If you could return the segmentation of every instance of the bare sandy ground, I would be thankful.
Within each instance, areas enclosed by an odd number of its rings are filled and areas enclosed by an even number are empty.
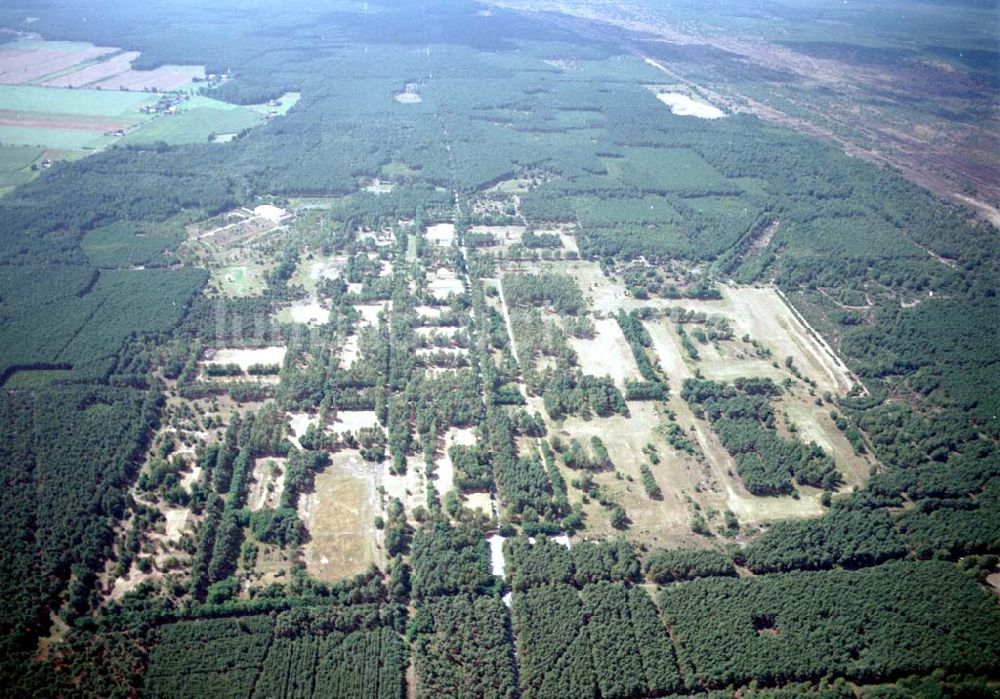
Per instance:
[[[569,338],[569,344],[577,354],[582,369],[585,374],[597,376],[610,376],[619,389],[624,390],[626,379],[640,380],[641,376],[630,347],[616,320],[611,317],[594,320],[596,331],[594,339]]]
[[[428,272],[428,289],[434,297],[441,300],[445,300],[452,294],[460,295],[464,292],[464,282],[456,276],[454,272],[445,268],[440,268],[432,274]]]
[[[284,473],[287,462],[286,458],[268,458],[254,459],[253,474],[247,499],[247,506],[250,511],[256,511],[266,508],[276,508],[280,502],[284,487]],[[272,468],[272,463],[277,469]]]
[[[482,492],[475,492],[473,493],[467,493],[464,497],[464,506],[468,509],[481,511],[484,515],[491,516],[493,511],[492,502],[492,498],[490,493]]]
[[[426,231],[425,236],[429,242],[440,247],[447,247],[451,245],[455,236],[455,227],[453,223],[440,223],[429,226]]]
[[[290,432],[289,439],[297,448],[302,449],[299,439],[306,431],[310,424],[317,424],[318,420],[317,416],[302,412],[288,413],[290,425]]]
[[[329,425],[328,430],[332,432],[344,432],[348,431],[355,432],[362,428],[377,427],[378,423],[375,411],[359,410],[352,411],[344,410],[337,411],[335,420]]]
[[[726,117],[725,112],[710,104],[692,99],[689,95],[678,93],[658,93],[656,98],[669,107],[672,113],[679,116],[691,116],[704,119],[717,119]]]
[[[238,364],[245,372],[251,365],[258,364],[271,365],[276,364],[280,365],[283,361],[287,350],[285,346],[274,346],[274,347],[240,349],[231,349],[227,348],[210,350],[206,351],[204,364]]]

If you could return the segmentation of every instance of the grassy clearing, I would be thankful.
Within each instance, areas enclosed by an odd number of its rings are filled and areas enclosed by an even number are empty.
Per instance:
[[[378,560],[374,523],[377,497],[370,472],[372,467],[363,462],[355,451],[345,451],[333,455],[330,465],[315,477],[315,491],[299,497],[299,514],[309,533],[309,539],[304,546],[304,557],[308,571],[320,580],[329,581],[343,579],[366,571],[370,565]]]
[[[0,150],[0,189],[19,185],[29,181],[34,175],[31,169],[31,165],[40,158],[45,149],[34,146],[15,146],[1,145]]]
[[[247,108],[262,114],[268,114],[272,113],[281,116],[285,115],[301,98],[301,92],[287,92],[272,103],[267,103],[247,106]]]
[[[257,125],[262,122],[260,115],[249,109],[238,107],[229,109],[209,107],[195,107],[182,110],[174,114],[162,115],[142,126],[122,139],[123,144],[150,144],[162,141],[171,145],[209,142],[214,135],[236,133]]]
[[[216,288],[224,295],[228,297],[242,297],[258,295],[266,288],[266,277],[267,269],[263,267],[254,265],[246,265],[220,268],[212,271],[210,286]]]

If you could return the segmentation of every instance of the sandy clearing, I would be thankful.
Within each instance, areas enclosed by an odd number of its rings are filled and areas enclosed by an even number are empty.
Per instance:
[[[441,496],[454,489],[454,466],[449,455],[450,448],[455,445],[473,446],[476,442],[475,430],[471,428],[450,428],[446,434],[444,440],[444,445],[441,456],[435,461],[436,488]]]
[[[670,323],[673,323],[668,319],[658,319],[642,323],[651,337],[653,348],[662,366],[668,377],[671,392],[676,394],[680,392],[684,380],[692,377],[693,373],[685,361],[686,353]]]
[[[310,425],[314,425],[318,423],[318,417],[301,411],[294,413],[288,413],[290,428],[289,440],[298,448],[302,448],[299,438],[303,435]]]
[[[162,576],[155,572],[148,575],[144,574],[138,569],[137,565],[134,561],[129,570],[125,576],[116,578],[112,590],[110,594],[110,598],[120,602],[126,594],[135,590],[140,584],[146,580],[156,580],[161,578]]]
[[[582,369],[585,374],[596,376],[610,376],[619,389],[624,390],[626,379],[640,380],[641,376],[630,347],[616,320],[611,317],[594,320],[596,331],[594,339],[569,338],[569,344],[577,354]]]
[[[327,427],[328,431],[340,433],[348,431],[355,432],[360,429],[379,426],[375,410],[337,410],[335,420]]]
[[[165,538],[169,541],[179,541],[182,534],[188,527],[190,512],[187,508],[170,508],[163,513],[166,521],[165,530]]]
[[[785,357],[792,356],[795,365],[803,375],[815,381],[819,391],[829,390],[836,394],[846,394],[856,381],[847,367],[820,336],[811,333],[783,299],[780,292],[775,287],[746,287],[722,285],[720,289],[724,299],[711,301],[679,300],[627,301],[626,309],[643,307],[664,308],[677,307],[724,316],[732,321],[734,337],[740,337],[746,334],[770,348],[774,360],[783,364]],[[653,323],[646,323],[652,332]],[[664,360],[664,367],[670,371]],[[730,370],[719,369],[726,373]]]
[[[420,95],[414,92],[408,92],[399,93],[394,96],[395,101],[404,104],[414,104],[422,102],[422,99]]]
[[[817,517],[823,514],[825,508],[821,504],[819,495],[803,496],[796,500],[790,496],[776,497],[757,497],[738,493],[736,489],[727,484],[727,506],[738,518],[741,523],[758,524],[787,519],[799,519]]]
[[[274,347],[239,349],[232,349],[228,348],[218,349],[210,349],[206,351],[204,364],[208,365],[237,364],[245,371],[252,365],[257,364],[271,365],[276,364],[281,365],[288,349],[283,346],[272,346]]]
[[[439,307],[421,305],[415,307],[415,310],[421,318],[430,319],[436,319],[442,315],[442,309]]]
[[[380,479],[379,483],[385,490],[387,497],[399,499],[403,504],[411,523],[415,523],[412,514],[417,507],[426,507],[426,492],[424,466],[422,456],[409,456],[407,460],[407,469],[405,474],[401,475],[391,474],[389,470],[391,459],[386,459],[381,465]]]
[[[487,540],[489,544],[490,552],[490,573],[501,578],[505,578],[505,559],[503,551],[503,544],[506,539],[498,534],[492,534]]]
[[[567,251],[579,254],[578,244],[574,234],[561,231],[558,231],[563,248]],[[540,232],[546,232],[545,230]]]
[[[250,511],[256,511],[266,508],[276,508],[280,502],[284,486],[284,473],[288,458],[276,458],[268,457],[254,459],[253,474],[247,499],[247,506]]]
[[[359,338],[357,335],[351,335],[345,340],[340,353],[340,364],[341,368],[350,368],[356,361],[360,355]]]
[[[312,281],[316,282],[322,279],[333,280],[339,278],[341,272],[347,261],[346,257],[335,257],[329,259],[316,261],[312,262],[309,272],[309,276]]]
[[[346,451],[331,455],[331,463],[315,476],[315,490],[299,497],[298,512],[310,536],[303,549],[307,570],[320,580],[331,581],[346,578],[365,572],[371,564],[378,562],[377,541],[374,526],[377,500],[372,471],[377,467],[364,463],[356,451]]]
[[[672,113],[678,116],[691,116],[704,119],[717,119],[727,117],[726,113],[711,104],[693,99],[688,95],[680,93],[665,92],[656,94],[657,99],[669,107]]]
[[[388,302],[384,302],[386,303],[358,305],[353,308],[361,315],[360,327],[369,326],[378,326],[378,315],[384,310],[388,313]]]
[[[785,356],[792,356],[794,362],[802,373],[816,381],[820,391],[827,390],[836,393],[845,393],[850,390],[854,382],[847,369],[831,352],[821,347],[817,341],[806,329],[773,287],[758,288],[748,287],[723,287],[723,293],[735,313],[736,336],[746,333],[768,345],[779,362],[783,362]]]
[[[803,443],[815,442],[834,458],[835,464],[844,477],[843,490],[862,485],[867,481],[871,470],[871,463],[866,457],[855,453],[853,447],[844,434],[836,426],[829,414],[830,406],[818,406],[807,396],[803,396],[799,399],[785,397],[780,404],[788,418],[797,429],[794,438]]]
[[[492,516],[493,511],[492,498],[491,494],[487,492],[473,492],[465,494],[464,499],[464,507],[471,510],[478,510],[487,516]]]
[[[432,274],[428,273],[428,282],[427,287],[430,292],[436,299],[445,300],[452,294],[459,295],[464,293],[464,283],[449,269],[441,268]]]
[[[319,301],[315,299],[297,302],[290,306],[290,314],[294,323],[322,325],[328,323],[330,314],[329,310],[323,307]]]
[[[521,243],[526,227],[521,225],[494,226],[486,225],[478,225],[470,227],[470,233],[476,233],[493,235],[501,245],[507,246]]]
[[[610,280],[605,276],[596,262],[583,261],[565,262],[552,267],[553,271],[565,272],[576,280],[585,298],[590,298],[589,308],[594,312],[600,315],[615,315],[624,305],[627,297],[624,285],[618,282]]]
[[[439,223],[427,227],[425,234],[427,240],[437,246],[442,247],[447,247],[451,245],[455,236],[455,225],[452,223]]]
[[[188,471],[182,474],[179,484],[189,492],[192,492],[192,487],[195,483],[199,482],[202,474],[202,467],[193,464]]]

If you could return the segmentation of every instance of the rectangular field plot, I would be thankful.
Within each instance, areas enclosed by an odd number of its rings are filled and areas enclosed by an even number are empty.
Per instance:
[[[377,494],[375,488],[374,471],[375,467],[363,461],[355,451],[344,451],[332,455],[330,464],[315,476],[315,488],[313,492],[300,495],[298,511],[308,533],[304,554],[307,570],[320,580],[329,581],[348,578],[363,572],[378,559],[374,522],[377,511]]]
[[[94,46],[87,43],[47,41],[24,39],[4,44],[0,49],[0,84],[27,84],[66,72],[79,65],[88,63],[101,57],[115,53],[118,49]]]
[[[226,109],[203,107],[190,108],[173,114],[164,114],[145,124],[122,139],[123,144],[151,144],[161,141],[173,145],[208,142],[213,136],[224,134],[234,134],[261,123],[262,117],[254,111],[244,108]]]
[[[582,338],[570,338],[569,343],[578,356],[578,360],[584,373],[595,376],[610,376],[619,390],[624,390],[626,380],[642,380],[630,348],[616,320],[608,318],[594,320],[596,332],[592,339]]]

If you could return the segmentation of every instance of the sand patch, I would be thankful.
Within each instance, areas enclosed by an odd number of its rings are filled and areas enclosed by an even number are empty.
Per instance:
[[[358,305],[354,307],[361,317],[360,327],[369,326],[377,326],[379,314],[384,310],[388,313],[388,303],[382,303],[378,304],[372,304]]]
[[[445,300],[452,294],[461,295],[464,291],[464,283],[452,271],[445,268],[440,268],[435,272],[429,275],[427,286],[430,292],[436,299]]]
[[[657,99],[669,107],[672,113],[678,116],[691,116],[704,119],[717,119],[727,117],[726,113],[714,106],[706,102],[696,100],[685,94],[668,92],[656,94]]]
[[[503,551],[503,545],[505,538],[497,534],[493,534],[487,539],[490,550],[490,572],[494,575],[505,579],[505,559]]]
[[[486,492],[475,492],[464,495],[463,504],[467,509],[474,510],[478,510],[487,516],[492,516],[493,512],[492,497],[490,493]]]
[[[373,480],[373,470],[378,467],[364,463],[356,451],[346,451],[332,455],[331,462],[325,469],[315,475],[315,491],[300,496],[298,512],[309,534],[309,539],[303,548],[307,570],[320,580],[329,581],[347,578],[365,572],[378,558],[374,522],[377,498]]]
[[[340,358],[340,366],[343,368],[350,368],[356,361],[360,355],[359,338],[357,335],[352,335],[346,339],[341,349]]]
[[[268,365],[281,365],[288,349],[282,345],[273,347],[240,349],[210,349],[206,351],[204,364],[209,365],[215,365],[238,364],[245,373],[250,366],[257,364]]]
[[[453,223],[440,223],[428,227],[425,234],[427,240],[437,246],[442,247],[447,247],[451,245],[454,239],[455,231],[455,227]]]
[[[403,503],[411,523],[416,523],[412,516],[413,511],[418,507],[426,507],[426,490],[423,457],[412,456],[407,458],[407,469],[405,474],[398,475],[388,472],[392,459],[386,459],[381,465],[380,484],[384,487],[387,498],[397,498]]]
[[[190,511],[186,508],[170,508],[163,513],[166,521],[165,528],[165,538],[169,541],[175,542],[180,540],[182,533],[188,528],[190,515]]]
[[[472,446],[476,443],[475,429],[471,428],[452,428],[445,434],[443,452],[436,462],[436,489],[442,495],[454,489],[454,466],[449,455],[450,448],[455,445]],[[483,511],[488,514],[490,509]]]
[[[630,347],[616,320],[612,318],[594,320],[596,331],[594,339],[569,338],[569,344],[576,353],[582,369],[585,374],[596,376],[609,376],[620,390],[625,390],[625,379],[642,380]]]
[[[305,433],[309,426],[317,424],[318,417],[304,412],[297,413],[288,413],[290,425],[290,432],[289,439],[297,448],[301,449],[300,437]]]
[[[328,426],[328,430],[332,432],[355,432],[364,428],[379,427],[375,410],[341,410],[337,411],[335,420]]]
[[[284,486],[284,472],[287,462],[287,458],[274,458],[268,457],[255,459],[253,467],[253,475],[247,499],[247,506],[249,510],[256,511],[266,508],[276,508],[280,502]]]
[[[293,322],[303,324],[323,325],[329,322],[329,317],[330,313],[328,309],[324,308],[318,300],[312,299],[313,300],[296,302],[290,306],[290,315]]]

